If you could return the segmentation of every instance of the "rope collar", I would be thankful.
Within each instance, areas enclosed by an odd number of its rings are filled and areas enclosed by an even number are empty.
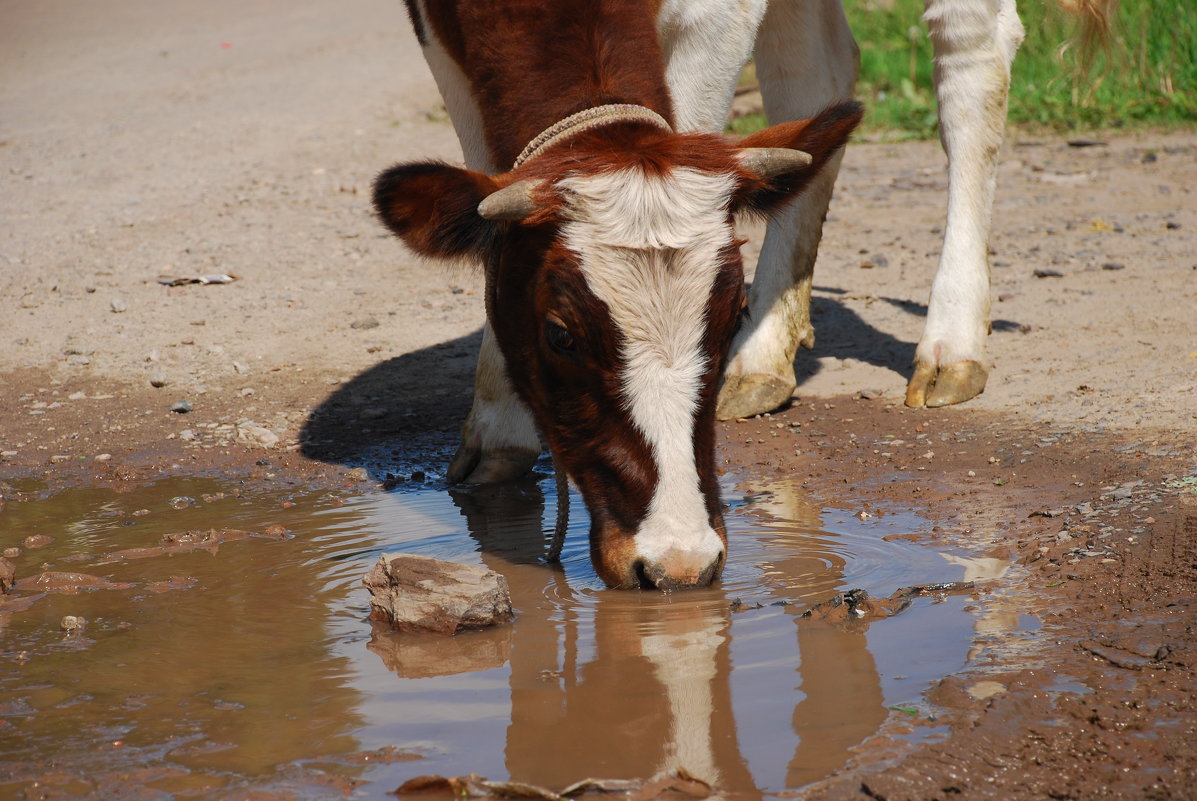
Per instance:
[[[530,141],[514,162],[513,169],[517,168],[538,155],[551,146],[586,131],[602,125],[617,122],[648,122],[670,132],[672,128],[660,114],[645,107],[632,104],[612,104],[589,108],[566,117],[548,128]]]

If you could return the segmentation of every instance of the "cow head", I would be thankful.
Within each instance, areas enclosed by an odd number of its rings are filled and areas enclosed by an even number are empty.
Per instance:
[[[490,176],[437,163],[398,165],[380,175],[373,198],[382,221],[418,253],[436,258],[474,258],[486,263],[487,314],[519,397],[529,406],[557,464],[578,486],[591,516],[591,553],[598,574],[616,587],[706,585],[720,574],[727,548],[714,461],[714,402],[731,339],[745,304],[743,269],[732,216],[741,210],[768,214],[799,193],[844,142],[861,117],[859,105],[845,102],[812,119],[775,126],[736,144],[716,135],[671,133],[643,124],[614,125],[580,135],[504,175]]]

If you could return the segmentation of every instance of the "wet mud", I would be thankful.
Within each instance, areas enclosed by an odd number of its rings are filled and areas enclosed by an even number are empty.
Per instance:
[[[331,466],[295,457],[285,468],[235,444],[220,454],[221,475],[166,479],[157,465],[178,455],[145,452],[88,481],[27,469],[4,484],[0,524],[14,583],[0,602],[1,794],[10,797],[129,797],[382,798],[416,776],[472,774],[559,791],[586,777],[643,782],[680,771],[730,797],[888,798],[979,797],[1189,797],[1194,767],[1194,549],[1197,503],[1191,445],[1171,440],[1128,442],[1097,432],[1033,432],[996,417],[950,410],[929,417],[878,400],[840,398],[722,427],[720,444],[732,547],[724,580],[711,589],[671,594],[605,591],[589,563],[585,516],[577,496],[561,566],[544,563],[558,504],[548,472],[506,487],[445,489],[432,452],[415,483],[387,459]],[[453,636],[405,634],[371,621],[361,578],[383,552],[404,551],[485,566],[507,577],[517,617],[511,625]]]

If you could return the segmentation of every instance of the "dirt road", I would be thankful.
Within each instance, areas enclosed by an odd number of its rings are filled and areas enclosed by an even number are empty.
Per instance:
[[[356,468],[443,471],[467,403],[483,308],[478,275],[418,262],[376,224],[368,205],[372,176],[392,162],[420,158],[459,159],[459,150],[398,2],[359,0],[339,4],[227,2],[184,5],[125,0],[98,5],[0,0],[0,220],[0,477],[42,476],[63,484],[137,477],[158,469],[245,472],[267,451],[283,468],[316,481]],[[1034,658],[994,647],[933,694],[952,730],[948,739],[905,747],[898,712],[840,774],[809,790],[810,797],[1197,798],[1194,625],[1197,545],[1197,254],[1197,131],[1099,134],[1100,144],[1074,148],[1057,135],[1013,133],[1003,154],[991,255],[994,288],[993,369],[986,393],[963,409],[911,411],[900,406],[938,251],[947,181],[938,143],[851,145],[828,220],[815,284],[817,347],[800,355],[799,400],[779,416],[723,425],[723,458],[752,471],[804,476],[813,496],[830,505],[915,504],[939,523],[927,536],[990,551],[1020,565],[1004,582],[1001,601],[1034,607],[1045,617]],[[166,285],[158,279],[231,274],[232,283]],[[981,674],[1001,689],[980,698],[970,691]],[[1062,674],[1083,693],[1054,690]]]

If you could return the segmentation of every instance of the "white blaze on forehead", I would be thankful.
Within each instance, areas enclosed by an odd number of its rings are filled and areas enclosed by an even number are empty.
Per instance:
[[[699,483],[693,443],[693,426],[701,380],[709,364],[702,345],[707,322],[707,307],[723,253],[733,237],[727,211],[735,177],[679,167],[663,178],[646,178],[638,169],[567,179],[558,184],[566,197],[570,221],[562,227],[566,245],[578,255],[590,290],[606,304],[615,323],[626,368],[622,377],[624,401],[633,421],[653,450],[659,481],[647,514],[635,536],[639,556],[652,563],[671,551],[687,552],[706,567],[722,549],[722,543],[710,526]]]

